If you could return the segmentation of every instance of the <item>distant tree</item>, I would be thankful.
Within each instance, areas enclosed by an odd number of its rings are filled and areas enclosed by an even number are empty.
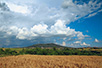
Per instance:
[[[4,51],[1,47],[0,52],[0,54],[4,54]]]
[[[56,47],[53,47],[53,50],[56,51]]]

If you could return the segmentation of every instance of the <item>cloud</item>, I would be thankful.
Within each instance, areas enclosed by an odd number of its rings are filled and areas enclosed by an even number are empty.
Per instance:
[[[31,29],[31,31],[35,32],[37,34],[44,34],[49,33],[47,29],[49,27],[47,25],[43,24],[37,24],[39,25],[34,25]]]
[[[10,10],[6,4],[4,3],[0,3],[0,10],[3,11],[9,11]]]
[[[4,35],[1,37],[10,37],[15,36],[15,39],[24,40],[33,40],[38,38],[39,37],[45,38],[47,37],[51,38],[49,37],[68,37],[72,39],[72,38],[76,37],[76,39],[81,40],[83,40],[86,36],[87,35],[83,35],[83,33],[79,31],[75,31],[75,29],[71,29],[68,25],[68,28],[66,25],[70,24],[70,23],[79,19],[86,16],[86,17],[90,16],[94,16],[95,14],[96,13],[101,12],[101,5],[102,5],[99,1],[99,3],[96,1],[90,1],[87,3],[83,2],[82,4],[78,4],[78,1],[74,2],[71,0],[58,1],[61,3],[56,3],[59,5],[50,6],[53,4],[48,4],[48,2],[55,2],[55,0],[50,0],[45,2],[41,2],[41,0],[27,0],[23,1],[19,0],[14,1],[12,0],[2,0],[0,3],[0,31],[1,35]]]
[[[86,46],[90,46],[90,44],[86,44],[84,41],[82,44],[79,45]]]
[[[16,2],[12,0],[13,1],[6,0],[2,1],[5,2],[6,6],[7,5],[11,12],[3,12],[5,11],[1,12],[4,14],[2,15],[0,15],[1,16],[4,18],[0,18],[4,23],[5,16],[3,15],[6,15],[7,22],[5,23],[8,24],[15,25],[19,27],[24,27],[24,26],[28,28],[31,27],[33,26],[31,25],[35,25],[39,23],[44,23],[48,25],[48,27],[49,27],[54,24],[55,24],[55,21],[59,19],[62,20],[66,21],[65,22],[65,24],[69,24],[73,21],[77,20],[82,17],[93,14],[96,12],[98,13],[98,9],[100,9],[102,4],[97,2],[98,1],[93,2],[95,1],[89,1],[89,3],[84,3],[83,1],[83,4],[79,4],[75,3],[71,0],[64,0],[63,4],[62,2],[62,7],[58,8],[55,7],[57,6],[50,6],[49,8],[48,4],[44,4],[47,2],[43,3],[45,2],[40,3],[40,0],[39,1],[33,0],[35,1],[31,0],[29,1],[25,0],[25,3],[24,1],[16,0]],[[67,7],[69,8],[64,8]],[[54,2],[53,0],[52,2]],[[20,24],[22,25],[19,25]]]
[[[85,36],[81,33],[83,32],[77,32],[78,34],[77,35],[78,39],[84,39]]]
[[[81,47],[86,46],[90,46],[90,44],[87,44],[87,43],[80,40],[81,41],[75,41],[75,42],[70,44],[70,46],[71,46],[75,47],[80,46],[78,47],[83,46]]]
[[[80,41],[76,41],[73,43],[79,44],[82,42]]]
[[[73,37],[77,37],[79,39],[84,39],[85,35],[81,34],[83,33],[79,31],[75,31],[75,29],[70,29],[70,27],[66,27],[64,23],[64,21],[58,20],[57,19],[56,23],[49,28],[48,27],[46,24],[41,24],[35,25],[29,29],[25,27],[21,28],[20,28],[16,26],[11,26],[9,29],[9,31],[6,27],[4,31],[3,29],[3,32],[6,32],[7,35],[11,35],[12,37],[12,35],[16,36],[17,39],[26,39],[30,40],[35,38],[38,37],[55,37],[53,36],[59,37],[63,36],[64,37],[71,37],[69,38]]]
[[[29,11],[27,6],[23,6],[10,3],[8,3],[8,6],[10,10],[14,12],[21,13],[26,14],[24,13],[29,13],[31,11]]]
[[[90,31],[86,30],[87,33]]]
[[[62,44],[64,47],[66,44],[66,42],[63,41]]]
[[[88,18],[96,15],[100,12],[102,12],[102,8],[101,10],[98,10],[98,11],[88,15],[89,16],[85,18]]]
[[[68,19],[70,24],[70,21],[74,21],[82,17],[87,17],[88,19],[88,15],[90,17],[95,15],[100,11],[102,4],[102,2],[94,1],[88,1],[88,3],[81,1],[82,2],[81,4],[79,0],[79,2],[75,0],[73,3],[73,0],[64,0],[63,4],[62,5],[62,9],[63,7],[62,11],[65,13],[61,16],[63,16],[63,18],[68,18],[66,19],[68,24]]]
[[[95,42],[98,43],[100,41],[97,39],[95,39]]]
[[[68,38],[64,37],[63,40],[66,40]]]
[[[71,1],[73,0],[64,0],[63,4],[62,2],[62,7],[66,9],[70,7],[72,7],[76,5]]]
[[[85,35],[85,37],[91,37],[89,35]]]
[[[99,12],[95,12],[97,13],[90,14],[87,18],[94,16]]]

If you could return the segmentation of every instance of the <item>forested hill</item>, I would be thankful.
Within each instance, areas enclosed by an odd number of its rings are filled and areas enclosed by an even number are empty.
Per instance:
[[[44,48],[54,48],[52,47],[61,48],[65,48],[65,46],[62,46],[57,44],[51,43],[47,43],[49,44],[36,44],[31,46],[25,47],[28,48],[37,48],[35,47]]]

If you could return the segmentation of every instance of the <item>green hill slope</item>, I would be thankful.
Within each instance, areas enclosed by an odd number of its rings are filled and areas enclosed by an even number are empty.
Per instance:
[[[61,48],[65,48],[65,46],[58,45],[53,43],[49,43],[47,44],[36,44],[31,46],[25,47],[28,48],[37,48],[35,47],[44,48],[54,48],[52,47]]]

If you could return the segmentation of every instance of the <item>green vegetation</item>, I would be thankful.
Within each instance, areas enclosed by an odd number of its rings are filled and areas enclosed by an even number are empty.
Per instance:
[[[60,48],[64,48],[64,46],[61,46],[57,44],[51,43],[47,43],[49,44],[37,44],[30,46],[26,47],[29,48],[35,48],[37,47],[42,48],[54,48],[52,47]]]
[[[37,55],[95,55],[102,56],[102,49],[101,47],[99,51],[99,48],[96,48],[96,50],[93,48],[58,48],[54,47],[49,49],[47,48],[41,48],[37,47],[35,48],[0,48],[0,54],[1,58],[3,56],[18,55],[28,54]]]

